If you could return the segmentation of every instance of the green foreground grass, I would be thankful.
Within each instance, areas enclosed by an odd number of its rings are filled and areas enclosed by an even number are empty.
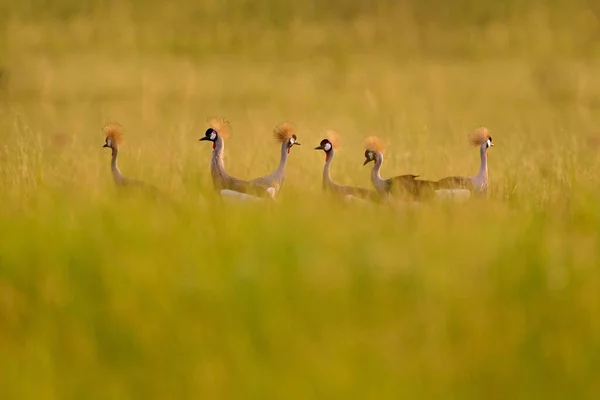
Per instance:
[[[151,3],[113,9],[103,3],[83,10],[63,0],[53,8],[34,7],[35,2],[4,6],[0,60],[0,393],[1,399],[259,398],[596,398],[600,392],[600,226],[599,125],[600,83],[594,37],[599,26],[592,6],[556,1],[526,9],[513,2],[490,10],[464,0],[451,16],[413,6],[411,15],[383,0],[371,8],[354,4],[287,8],[272,0],[265,9],[233,8],[231,25],[222,18],[230,8],[205,1],[202,13],[182,1],[180,10]],[[489,127],[496,146],[489,153],[491,196],[464,204],[428,204],[418,208],[364,207],[337,202],[321,194],[322,153],[314,151],[327,128],[340,131],[343,148],[337,153],[331,172],[337,182],[369,187],[369,167],[363,167],[362,137],[378,133],[387,143],[383,176],[412,173],[431,179],[478,172],[478,152],[466,143],[466,134],[481,124]],[[226,168],[241,179],[262,176],[276,167],[280,150],[269,135],[277,122],[292,121],[302,146],[292,149],[280,202],[267,206],[222,204],[210,189],[210,145],[199,141],[212,115],[229,118],[234,132],[226,147]],[[119,161],[124,174],[156,185],[175,199],[169,205],[115,195],[101,127],[108,121],[119,121],[127,130]]]

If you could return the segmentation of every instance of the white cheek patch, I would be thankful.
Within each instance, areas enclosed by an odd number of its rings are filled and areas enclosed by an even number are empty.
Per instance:
[[[487,141],[487,147],[490,147],[491,145],[491,141],[489,138]]]
[[[106,142],[107,145],[110,146],[112,145],[112,141],[109,139],[107,139]]]
[[[290,138],[289,141],[290,145],[293,145],[295,142],[294,138]]]
[[[369,153],[369,160],[373,160],[374,156],[373,153]]]
[[[212,132],[210,136],[210,140],[213,141],[215,140],[217,136],[215,132]]]
[[[326,151],[330,151],[332,147],[330,143],[326,143],[324,147],[325,152]]]

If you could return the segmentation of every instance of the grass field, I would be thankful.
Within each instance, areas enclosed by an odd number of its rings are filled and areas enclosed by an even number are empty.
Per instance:
[[[300,399],[319,398],[592,399],[600,395],[600,158],[600,40],[600,8],[593,2],[561,0],[485,3],[468,0],[284,2],[280,0],[203,2],[113,1],[33,0],[0,3],[0,399],[126,399],[213,398]],[[478,151],[467,144],[466,135],[481,124],[489,128],[495,144],[489,153],[490,197],[465,204],[431,204],[415,209],[362,207],[337,203],[321,194],[322,152],[314,151],[326,129],[339,130],[343,145],[332,166],[333,179],[341,183],[371,187],[360,140],[375,133],[387,142],[384,176],[412,173],[431,179],[478,172]],[[226,147],[226,167],[232,175],[247,179],[267,174],[278,166],[279,148],[270,135],[274,126],[284,120],[294,124],[301,145],[292,150],[280,202],[270,206],[221,204],[210,188],[210,145],[199,141],[211,116],[226,116],[234,129]],[[102,125],[114,120],[127,131],[120,155],[122,173],[156,185],[176,199],[173,206],[117,196],[110,174],[110,153],[103,145]]]

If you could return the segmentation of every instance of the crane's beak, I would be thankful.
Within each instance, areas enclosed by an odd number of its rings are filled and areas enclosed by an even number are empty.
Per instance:
[[[364,161],[363,166],[366,165],[371,162],[375,160],[369,159],[368,158]]]
[[[322,145],[318,145],[320,146],[314,148],[314,150],[323,150],[323,146]]]
[[[108,148],[109,146],[105,143],[102,147],[104,148]]]
[[[198,140],[200,141],[204,141],[209,140],[206,136],[202,137]]]
[[[298,142],[294,142],[293,145],[302,145]]]

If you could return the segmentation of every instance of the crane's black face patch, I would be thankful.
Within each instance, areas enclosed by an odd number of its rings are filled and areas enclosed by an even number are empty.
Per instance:
[[[215,149],[218,136],[218,135],[217,131],[212,128],[208,128],[205,133],[205,136],[200,138],[199,140],[202,141],[211,141],[213,144],[213,149]]]
[[[216,140],[218,136],[217,131],[212,128],[209,128],[205,133],[206,140],[213,141],[213,142]]]
[[[362,164],[364,165],[368,164],[370,162],[375,161],[375,157],[376,159],[374,152],[370,151],[371,150],[366,150],[364,154],[365,154],[365,162]]]
[[[326,161],[330,161],[332,154],[333,146],[331,142],[327,139],[323,139],[320,143],[320,145],[316,147],[315,146],[315,150],[322,150],[325,152],[326,156]]]

